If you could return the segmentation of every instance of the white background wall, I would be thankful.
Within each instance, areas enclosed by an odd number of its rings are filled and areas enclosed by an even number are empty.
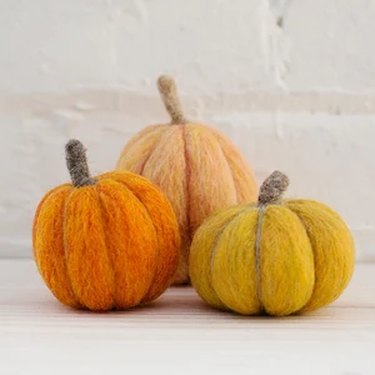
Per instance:
[[[375,34],[375,0],[205,0],[127,0],[1,0],[0,5],[0,154],[2,177],[0,181],[0,257],[31,256],[30,230],[35,206],[46,190],[68,179],[64,163],[64,143],[71,137],[78,137],[88,146],[92,172],[100,172],[113,168],[122,146],[137,131],[147,124],[166,121],[167,117],[158,98],[155,81],[160,73],[169,73],[177,78],[187,115],[216,126],[233,138],[253,166],[259,181],[276,168],[286,172],[291,180],[289,195],[319,199],[337,209],[347,220],[354,233],[360,260],[375,261],[375,203],[374,198],[375,172],[375,50],[372,39]]]

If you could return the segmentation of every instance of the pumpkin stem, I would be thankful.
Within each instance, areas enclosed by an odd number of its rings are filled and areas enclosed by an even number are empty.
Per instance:
[[[286,190],[289,184],[289,180],[286,175],[279,171],[274,171],[270,176],[266,178],[261,186],[258,201],[258,205],[276,204],[280,202],[283,194]]]
[[[84,186],[93,185],[96,183],[96,180],[90,176],[86,155],[86,150],[83,145],[80,141],[75,139],[70,139],[65,147],[66,161],[67,167],[71,177],[72,182],[75,187],[80,187]]]
[[[171,118],[171,124],[185,124],[187,121],[183,113],[182,108],[177,92],[177,88],[174,80],[171,76],[163,75],[158,78],[158,89],[165,107]]]

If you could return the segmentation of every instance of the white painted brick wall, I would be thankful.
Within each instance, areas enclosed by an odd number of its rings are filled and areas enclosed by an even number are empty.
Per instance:
[[[290,195],[320,199],[337,209],[347,220],[355,235],[360,260],[375,260],[375,204],[373,196],[375,181],[375,50],[370,42],[375,30],[375,0],[230,0],[183,1],[169,0],[33,0],[1,0],[0,6],[0,152],[2,171],[0,182],[0,256],[31,256],[30,237],[31,223],[35,206],[46,190],[68,179],[64,164],[63,145],[69,137],[77,137],[87,144],[93,173],[113,168],[121,147],[137,131],[147,124],[167,120],[157,95],[155,81],[159,73],[171,73],[177,78],[187,113],[192,117],[213,124],[232,137],[252,164],[260,181],[276,167],[288,173],[291,179]]]

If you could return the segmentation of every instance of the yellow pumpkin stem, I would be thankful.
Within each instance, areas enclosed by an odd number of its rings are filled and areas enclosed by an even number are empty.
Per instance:
[[[289,179],[286,175],[279,171],[275,171],[268,177],[267,177],[261,186],[258,201],[258,205],[261,206],[280,203],[283,193],[286,191],[289,184]]]
[[[66,159],[67,168],[70,174],[73,185],[77,187],[92,185],[96,184],[96,180],[90,176],[86,155],[86,149],[80,141],[75,139],[70,139],[65,147]]]
[[[165,107],[171,118],[171,124],[185,124],[187,121],[183,113],[181,103],[178,96],[177,89],[174,79],[172,77],[165,75],[161,75],[158,80],[158,89]]]

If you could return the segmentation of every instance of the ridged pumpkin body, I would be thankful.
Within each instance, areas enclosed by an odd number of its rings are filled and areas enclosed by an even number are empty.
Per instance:
[[[172,208],[161,190],[142,177],[129,173],[106,173],[95,178],[96,183],[88,186],[75,187],[71,184],[62,185],[48,192],[39,204],[34,218],[33,235],[34,256],[39,270],[48,287],[59,301],[68,306],[96,310],[125,309],[154,300],[169,286],[177,266],[179,242],[178,225]]]
[[[181,236],[181,252],[178,270],[175,276],[175,283],[184,283],[188,281],[188,258],[192,235],[205,218],[217,211],[235,204],[254,201],[257,195],[257,187],[252,173],[244,159],[228,138],[216,130],[203,125],[191,123],[184,124],[158,125],[148,127],[132,138],[124,148],[117,163],[117,170],[128,170],[143,175],[158,185],[168,197],[174,209],[178,220]]]
[[[354,265],[354,247],[351,234],[346,225],[337,213],[321,203],[309,200],[288,200],[277,204],[271,204],[261,208],[254,205],[244,205],[230,208],[208,219],[197,231],[192,244],[190,259],[190,272],[192,283],[201,297],[208,303],[216,308],[230,310],[246,315],[253,315],[265,313],[272,315],[287,315],[298,312],[314,310],[335,300],[343,291],[350,279]]]

